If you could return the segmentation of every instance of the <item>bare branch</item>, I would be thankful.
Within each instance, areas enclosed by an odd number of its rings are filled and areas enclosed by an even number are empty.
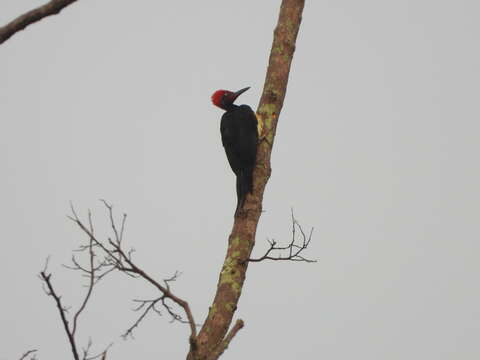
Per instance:
[[[77,327],[78,318],[82,312],[85,308],[90,297],[92,293],[93,288],[95,284],[95,272],[94,259],[95,255],[93,249],[93,241],[94,240],[90,239],[89,250],[90,259],[89,282],[88,289],[83,301],[80,307],[74,316],[73,321],[72,335],[74,336],[76,331]]]
[[[30,350],[26,352],[21,356],[19,360],[23,360],[27,358],[29,355],[33,354],[38,351],[37,349],[33,349],[31,350]],[[36,355],[32,355],[34,356],[31,358],[32,360],[35,356]]]
[[[88,252],[88,266],[81,265],[74,254],[71,259],[73,266],[62,265],[69,269],[79,271],[88,279],[87,291],[78,309],[74,314],[72,320],[72,325],[70,326],[67,316],[68,309],[62,305],[60,296],[55,291],[51,282],[51,274],[47,274],[47,269],[49,258],[47,258],[43,271],[40,272],[40,278],[42,281],[42,286],[47,295],[53,297],[55,301],[60,314],[63,325],[71,346],[73,355],[76,360],[80,360],[79,350],[75,338],[76,333],[80,316],[85,309],[92,295],[94,287],[98,281],[111,272],[112,266],[104,260],[100,261],[96,260],[95,247],[97,246],[91,236],[87,245],[80,246],[77,252]],[[109,345],[104,351],[97,355],[93,356],[89,355],[92,344],[91,339],[85,348],[82,349],[82,360],[86,360],[99,358],[105,354],[112,344]],[[93,236],[94,231],[90,211],[89,213],[89,222],[90,232]],[[71,203],[72,212],[76,215]]]
[[[260,262],[265,260],[280,261],[298,261],[310,263],[316,262],[316,260],[307,259],[302,254],[303,251],[307,249],[311,241],[314,228],[312,227],[308,235],[304,231],[302,227],[294,217],[293,208],[291,213],[292,225],[292,238],[290,243],[285,246],[278,246],[276,241],[272,239],[271,241],[267,239],[267,241],[270,245],[266,252],[262,257],[254,259],[248,259],[248,262]],[[301,243],[297,245],[297,238],[296,229],[300,230]],[[276,252],[279,255],[273,256]],[[281,255],[287,252],[287,255]]]
[[[132,310],[137,311],[143,310],[141,314],[137,319],[132,326],[130,326],[122,336],[125,339],[129,337],[133,337],[133,330],[138,327],[140,323],[144,320],[148,313],[152,311],[161,316],[161,312],[156,306],[159,302],[165,308],[171,317],[171,322],[177,321],[186,324],[190,324],[190,320],[184,320],[181,315],[177,314],[173,309],[166,301],[166,300],[170,298],[163,294],[162,296],[152,300],[134,299],[133,302],[140,304]],[[164,280],[168,285],[168,281],[173,281],[175,277],[179,275],[177,271],[172,278]],[[201,325],[195,324],[196,327]]]
[[[144,310],[137,320],[135,321],[133,325],[128,328],[125,333],[121,335],[124,339],[128,338],[129,336],[133,338],[133,330],[139,326],[139,325],[146,316],[150,311],[153,311],[159,315],[161,315],[160,311],[159,310],[155,308],[155,306],[158,302],[162,300],[162,297],[152,300],[139,300],[135,299],[132,301],[140,303],[134,310],[135,311],[139,311],[143,309],[144,307]]]
[[[52,0],[47,3],[41,6],[29,11],[13,20],[9,23],[2,27],[0,27],[0,45],[7,40],[16,33],[24,29],[29,25],[39,21],[45,17],[57,14],[64,8],[78,0]]]
[[[118,231],[117,230],[116,225],[113,214],[113,205],[108,204],[104,199],[100,199],[100,200],[105,206],[108,209],[110,221],[110,224],[112,228],[115,238],[116,243],[120,246],[121,244],[121,239]],[[122,224],[122,230],[123,232],[124,222],[126,221],[123,221]],[[125,215],[124,218],[125,220]]]
[[[42,279],[45,283],[48,289],[48,295],[53,297],[56,303],[58,311],[59,311],[62,322],[70,344],[73,355],[75,360],[80,360],[77,348],[74,337],[72,333],[69,328],[69,324],[66,315],[66,308],[62,305],[60,297],[56,293],[51,283],[51,274],[47,274],[45,271],[41,271],[40,275]]]
[[[177,272],[170,278],[163,280],[163,284],[155,280],[137,265],[132,258],[133,250],[126,251],[123,247],[122,241],[125,229],[126,218],[126,214],[123,215],[122,221],[120,227],[117,227],[112,205],[102,199],[101,201],[107,209],[111,229],[113,234],[113,238],[109,238],[105,241],[100,240],[94,235],[91,215],[89,211],[88,228],[80,218],[72,205],[71,208],[72,214],[68,217],[79,226],[79,227],[88,237],[92,243],[92,247],[101,250],[104,254],[105,258],[101,265],[109,269],[100,276],[103,276],[115,269],[127,275],[142,278],[159,290],[162,296],[154,300],[143,300],[145,303],[136,310],[145,309],[140,316],[135,322],[122,336],[127,337],[132,334],[133,330],[138,326],[149,312],[153,311],[158,312],[155,307],[159,302],[165,308],[172,318],[172,321],[177,321],[189,324],[191,333],[190,338],[190,343],[195,344],[197,331],[195,322],[190,308],[188,302],[178,297],[172,293],[169,283],[175,281],[181,273]],[[185,320],[166,302],[168,299],[172,301],[183,309],[187,320]],[[83,271],[86,270],[74,264],[78,268]]]

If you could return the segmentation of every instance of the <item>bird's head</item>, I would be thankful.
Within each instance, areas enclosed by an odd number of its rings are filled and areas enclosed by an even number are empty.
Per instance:
[[[226,90],[218,90],[214,92],[211,98],[213,104],[218,107],[224,110],[228,110],[228,108],[232,105],[239,95],[248,90],[251,87],[247,87],[235,92],[234,92]]]

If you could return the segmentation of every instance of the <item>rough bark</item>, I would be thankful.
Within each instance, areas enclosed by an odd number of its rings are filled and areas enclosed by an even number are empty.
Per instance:
[[[274,37],[263,92],[256,114],[263,123],[262,135],[257,154],[257,162],[254,174],[254,189],[253,194],[248,196],[243,210],[238,213],[234,220],[233,228],[228,240],[228,248],[226,256],[219,278],[216,295],[207,317],[187,357],[190,360],[213,360],[218,358],[228,346],[234,335],[243,325],[243,321],[239,320],[229,333],[230,326],[241,295],[250,256],[255,243],[255,237],[257,226],[262,210],[262,203],[264,190],[271,173],[270,159],[279,115],[282,108],[287,86],[289,73],[305,0],[282,0],[277,26],[274,32]]]
[[[41,6],[29,11],[13,20],[6,25],[0,28],[0,45],[7,40],[16,33],[24,29],[29,25],[34,23],[48,16],[57,14],[64,8],[78,0],[52,0],[47,3]]]

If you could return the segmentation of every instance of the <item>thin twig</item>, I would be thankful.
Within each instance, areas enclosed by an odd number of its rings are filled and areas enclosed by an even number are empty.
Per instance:
[[[85,308],[89,300],[92,293],[95,282],[95,272],[94,259],[95,255],[93,249],[93,241],[94,240],[90,239],[89,253],[90,261],[90,266],[89,283],[87,292],[81,305],[78,310],[75,314],[73,319],[73,323],[72,334],[74,336],[77,328],[77,324],[78,318],[82,312]]]
[[[153,300],[139,300],[135,299],[134,302],[138,302],[141,304],[134,309],[134,311],[139,311],[143,308],[145,308],[141,315],[139,317],[134,323],[134,324],[127,329],[124,334],[120,335],[125,339],[129,337],[133,337],[133,330],[138,327],[143,320],[151,310],[152,310],[159,315],[161,315],[160,311],[154,307],[160,300],[161,302],[162,297],[158,298]]]
[[[28,356],[38,351],[37,349],[33,349],[31,350],[30,350],[26,352],[21,356],[19,360],[23,360],[27,358],[27,356]]]
[[[48,288],[48,295],[52,296],[56,302],[57,308],[60,314],[61,319],[70,344],[73,355],[75,360],[80,360],[77,348],[74,337],[72,333],[69,328],[68,321],[66,318],[66,310],[63,306],[61,302],[61,298],[57,295],[51,283],[51,274],[47,274],[45,271],[41,271],[40,275],[43,280],[46,284]]]
[[[113,346],[113,343],[110,343],[102,352],[96,355],[86,357],[82,360],[92,360],[97,359],[101,357],[101,360],[105,360],[106,358],[107,353],[109,349]]]
[[[312,263],[317,261],[303,257],[302,252],[307,249],[312,239],[313,232],[314,228],[312,227],[308,235],[304,231],[302,227],[294,217],[293,208],[291,214],[292,224],[292,238],[290,243],[285,246],[278,246],[276,241],[267,239],[270,246],[262,257],[254,259],[248,259],[248,262],[260,262],[265,260],[280,261],[295,261]],[[297,243],[297,237],[296,229],[300,230],[301,238],[301,242],[299,246]],[[273,256],[276,251],[280,255]],[[287,255],[281,255],[287,250]]]

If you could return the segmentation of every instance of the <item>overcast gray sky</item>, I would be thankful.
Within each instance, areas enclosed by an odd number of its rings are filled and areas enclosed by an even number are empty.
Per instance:
[[[272,161],[273,173],[268,185],[254,254],[263,254],[266,237],[289,242],[291,206],[304,227],[315,226],[315,238],[308,255],[319,260],[316,264],[259,263],[251,265],[237,315],[247,322],[224,355],[224,359],[450,359],[475,360],[480,357],[479,228],[479,75],[479,1],[309,0],[306,4],[285,103],[278,129]],[[252,87],[239,101],[257,107],[280,1],[148,1],[80,0],[60,14],[35,24],[0,46],[0,240],[0,271],[2,282],[0,314],[0,359],[17,359],[26,350],[37,347],[40,359],[65,359],[71,356],[54,302],[43,293],[37,275],[49,254],[53,282],[66,303],[76,307],[84,291],[77,275],[62,268],[83,236],[66,218],[70,199],[83,214],[91,207],[99,233],[105,233],[107,220],[98,198],[110,200],[119,212],[128,212],[127,242],[137,250],[135,259],[160,280],[178,270],[184,273],[173,289],[189,301],[198,321],[203,321],[211,301],[226,248],[235,202],[234,178],[221,145],[219,130],[220,110],[212,106],[209,98],[214,89]],[[122,341],[119,336],[135,319],[131,299],[154,296],[155,292],[140,282],[116,275],[99,286],[80,325],[79,341],[85,345],[90,335],[97,351],[113,341],[109,359],[182,359],[187,351],[188,327],[168,322],[168,317],[148,318],[135,334],[135,340]],[[0,9],[1,24],[45,1],[1,0]]]

